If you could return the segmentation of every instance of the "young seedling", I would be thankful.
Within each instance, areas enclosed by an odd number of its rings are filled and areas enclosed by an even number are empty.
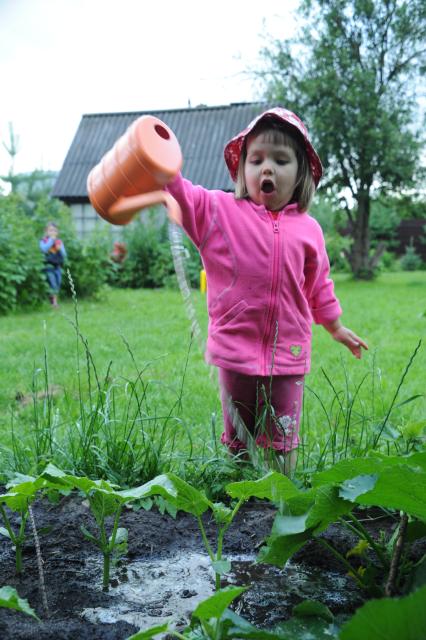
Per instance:
[[[22,557],[22,551],[26,536],[26,525],[29,515],[29,509],[43,483],[33,477],[25,476],[17,476],[17,480],[22,482],[12,482],[7,485],[8,493],[0,495],[0,516],[3,521],[4,527],[0,527],[0,534],[10,539],[12,544],[15,548],[15,561],[16,573],[20,574],[23,568]],[[15,513],[19,514],[20,518],[19,530],[15,530],[12,525],[7,509]]]
[[[101,551],[103,558],[103,570],[102,587],[106,591],[109,587],[111,560],[116,559],[127,551],[127,530],[118,526],[122,509],[126,501],[110,482],[103,480],[92,480],[86,477],[82,477],[66,474],[52,465],[49,465],[42,474],[43,479],[52,479],[56,483],[69,488],[74,488],[82,492],[86,497],[98,528],[97,534],[91,532],[82,524],[80,528],[85,538],[96,545]],[[110,536],[107,531],[107,521],[111,516],[113,519]]]
[[[14,509],[10,507],[11,501],[9,496],[2,496],[2,500],[4,497],[4,504],[0,504],[0,514],[5,526],[0,528],[0,534],[10,539],[15,549],[15,566],[16,574],[20,574],[22,571],[22,550],[26,534],[26,524],[28,516],[28,504],[27,500],[22,500],[21,505],[16,505]],[[20,514],[20,522],[19,529],[16,533],[12,526],[4,505],[7,506]]]
[[[166,499],[173,496],[174,489],[169,480],[166,476],[159,476],[153,480],[139,487],[124,491],[118,490],[116,486],[105,480],[92,480],[86,477],[80,477],[65,473],[61,470],[50,464],[40,476],[54,486],[70,489],[74,488],[82,492],[86,497],[98,528],[97,533],[92,532],[82,525],[81,530],[85,538],[97,546],[101,551],[103,558],[103,568],[102,587],[106,592],[109,588],[111,561],[116,560],[127,551],[128,532],[125,528],[119,527],[119,521],[124,505],[133,501],[159,495]],[[108,533],[108,519],[112,519],[112,525]]]
[[[220,589],[222,575],[230,570],[231,563],[223,557],[223,547],[224,537],[243,503],[251,497],[269,498],[274,501],[278,494],[282,498],[284,494],[291,495],[298,491],[288,478],[277,472],[271,472],[259,481],[245,481],[228,484],[227,493],[236,500],[232,508],[228,507],[221,503],[211,503],[204,494],[173,474],[164,474],[168,481],[168,499],[178,510],[182,510],[195,516],[199,527],[204,545],[211,561],[212,566],[215,572],[215,584],[216,590]],[[216,544],[216,550],[213,549],[208,539],[203,521],[201,517],[209,508],[212,512],[217,525]]]

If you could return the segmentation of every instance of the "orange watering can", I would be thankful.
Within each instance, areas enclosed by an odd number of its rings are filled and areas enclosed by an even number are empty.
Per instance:
[[[173,132],[159,119],[149,115],[144,115],[135,120],[113,146],[90,172],[87,181],[87,189],[90,201],[97,213],[110,223],[117,225],[124,225],[129,223],[135,214],[144,208],[156,204],[164,204],[167,208],[169,218],[177,224],[181,224],[181,211],[179,205],[171,195],[162,189],[178,174],[182,165],[182,153],[178,142]]]

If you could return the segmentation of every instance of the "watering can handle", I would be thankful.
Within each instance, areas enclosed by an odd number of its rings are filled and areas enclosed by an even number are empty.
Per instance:
[[[108,222],[118,225],[124,225],[129,223],[135,214],[144,208],[157,204],[162,204],[166,206],[169,219],[176,224],[181,225],[182,217],[180,206],[173,196],[167,192],[162,190],[158,190],[142,194],[131,196],[124,196],[119,198],[109,209],[107,215],[103,214],[103,216]]]

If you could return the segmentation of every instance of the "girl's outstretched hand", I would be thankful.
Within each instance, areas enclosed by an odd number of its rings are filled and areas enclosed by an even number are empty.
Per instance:
[[[337,341],[341,343],[349,349],[356,358],[360,359],[362,355],[362,349],[368,350],[368,346],[366,342],[349,329],[341,325],[337,328],[335,330],[331,330],[330,332],[333,338]]]
[[[358,336],[351,330],[342,325],[340,319],[337,319],[330,323],[325,323],[323,326],[332,336],[336,341],[341,343],[348,348],[357,359],[360,359],[362,354],[362,349],[368,350],[368,344]]]

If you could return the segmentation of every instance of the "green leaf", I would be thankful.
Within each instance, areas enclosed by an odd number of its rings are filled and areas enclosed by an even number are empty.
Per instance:
[[[309,539],[325,530],[330,524],[334,522],[341,516],[351,511],[354,506],[349,502],[344,500],[338,496],[338,488],[330,485],[321,487],[304,493],[300,492],[296,497],[289,499],[285,506],[288,514],[277,514],[272,529],[271,535],[267,540],[267,545],[260,550],[257,560],[279,566],[284,566],[291,556],[303,546]]]
[[[403,465],[399,465],[385,470],[380,474],[373,489],[356,497],[356,503],[364,505],[372,505],[401,510],[426,522],[426,472],[417,467],[415,468]]]
[[[0,527],[0,535],[2,535],[10,539],[10,535],[9,531],[5,528],[4,527]]]
[[[213,506],[212,504],[201,491],[199,491],[183,480],[173,474],[167,474],[170,480],[173,484],[176,490],[176,505],[178,510],[182,510],[193,515],[198,516],[205,512],[209,508],[213,510]]]
[[[288,640],[289,636],[263,629],[259,629],[240,616],[235,613],[230,609],[226,609],[222,615],[221,618],[223,637],[238,640],[242,639],[253,640]],[[296,640],[294,637],[289,640]]]
[[[93,489],[88,497],[90,506],[93,514],[99,526],[102,525],[106,517],[115,515],[121,507],[124,501],[118,497],[113,493],[107,494],[103,490]]]
[[[421,560],[414,566],[409,578],[409,586],[407,591],[415,591],[415,589],[426,586],[426,553]]]
[[[128,542],[128,532],[127,528],[121,527],[120,526],[117,530],[115,541],[115,545],[117,545]],[[111,542],[111,537],[110,535],[109,542]]]
[[[409,458],[405,458],[400,456],[390,457],[386,457],[375,455],[375,456],[343,460],[326,470],[313,475],[311,484],[315,487],[327,484],[339,484],[351,478],[354,478],[360,475],[365,475],[378,474],[383,470],[391,466],[397,465],[401,465],[403,461],[408,464]]]
[[[59,481],[59,485],[64,480],[68,477],[66,473],[51,463],[50,462],[39,476],[52,481]]]
[[[178,510],[182,510],[197,516],[202,514],[209,508],[213,508],[212,504],[205,496],[205,495],[177,476],[171,473],[158,476],[151,481],[139,487],[129,490],[118,492],[126,501],[133,499],[143,499],[153,496],[160,495]]]
[[[31,607],[26,599],[20,598],[17,592],[13,587],[5,586],[0,589],[0,607],[8,608],[16,610],[24,613],[31,616],[36,619],[39,620],[39,619],[35,612]]]
[[[306,522],[309,515],[309,511],[304,514],[299,516],[284,515],[278,514],[277,515],[273,524],[272,533],[275,536],[285,536],[300,533],[306,530]]]
[[[353,504],[339,497],[337,487],[331,486],[325,486],[317,488],[315,498],[315,502],[310,511],[306,521],[306,528],[315,527],[315,534],[318,534],[326,529],[332,523],[336,521],[339,517],[348,513],[352,510]]]
[[[100,540],[97,539],[84,525],[80,525],[80,529],[83,534],[84,537],[89,541],[95,544],[96,546],[100,547]]]
[[[425,640],[426,636],[426,586],[405,597],[401,598],[387,598],[369,601],[357,611],[353,617],[341,628],[340,640]]]
[[[408,458],[403,458],[404,464],[407,464],[412,467],[416,466],[420,468],[426,472],[426,451],[421,451],[423,452],[418,452],[413,454]]]
[[[290,479],[282,474],[273,471],[257,481],[243,481],[228,484],[226,488],[227,493],[232,497],[247,500],[252,497],[271,500],[273,502],[279,502],[290,498],[299,495],[300,492]]]
[[[175,502],[177,495],[177,489],[171,478],[167,474],[163,474],[156,477],[143,485],[127,490],[119,491],[120,495],[128,501],[135,499],[144,499],[158,495],[163,497],[165,500],[169,500]]]
[[[334,617],[328,607],[320,602],[308,599],[300,603],[293,608],[293,614],[299,617],[316,617],[321,618],[328,622],[334,622]]]
[[[24,474],[22,474],[18,472],[16,472],[9,481],[6,485],[7,490],[8,489],[20,484],[32,483],[35,481],[35,477]]]
[[[284,567],[286,563],[307,541],[313,537],[313,530],[307,530],[305,531],[294,535],[272,536],[267,539],[267,545],[261,548],[257,558],[257,562],[262,562],[281,567]]]
[[[215,520],[218,525],[226,525],[230,523],[233,511],[222,503],[214,503],[210,506],[212,506],[213,513]]]
[[[374,488],[378,477],[377,473],[371,475],[361,475],[354,477],[356,478],[349,479],[342,483],[339,492],[339,496],[347,500],[354,501],[360,495]]]
[[[216,573],[221,575],[230,571],[231,567],[231,562],[228,560],[216,560],[211,563],[212,567]]]
[[[152,638],[161,633],[168,631],[169,623],[165,623],[163,624],[154,626],[149,629],[142,631],[140,631],[133,635],[127,638],[127,640],[148,640]]]
[[[421,451],[407,456],[387,456],[384,454],[375,452],[367,457],[341,461],[325,471],[314,474],[312,478],[312,482],[313,486],[319,486],[323,484],[339,484],[350,478],[353,478],[359,475],[367,475],[378,474],[394,466],[407,466],[414,469],[421,469],[426,472],[426,452]]]
[[[224,611],[232,602],[237,597],[247,589],[243,587],[238,587],[230,586],[217,591],[210,597],[198,604],[192,615],[192,619],[199,619],[201,622],[210,620],[212,618],[220,618]]]
[[[80,477],[67,474],[63,477],[62,481],[72,487],[81,491],[86,495],[88,495],[92,489],[97,488],[96,482],[86,477]]]
[[[18,493],[7,493],[0,496],[0,501],[4,503],[8,508],[15,512],[24,513],[28,511],[28,505],[32,501],[27,495]],[[33,499],[36,498],[34,494]]]
[[[338,637],[338,631],[335,625],[324,620],[318,617],[294,617],[289,620],[278,625],[275,630],[281,640],[331,640]],[[363,636],[359,636],[358,640],[364,640]]]

